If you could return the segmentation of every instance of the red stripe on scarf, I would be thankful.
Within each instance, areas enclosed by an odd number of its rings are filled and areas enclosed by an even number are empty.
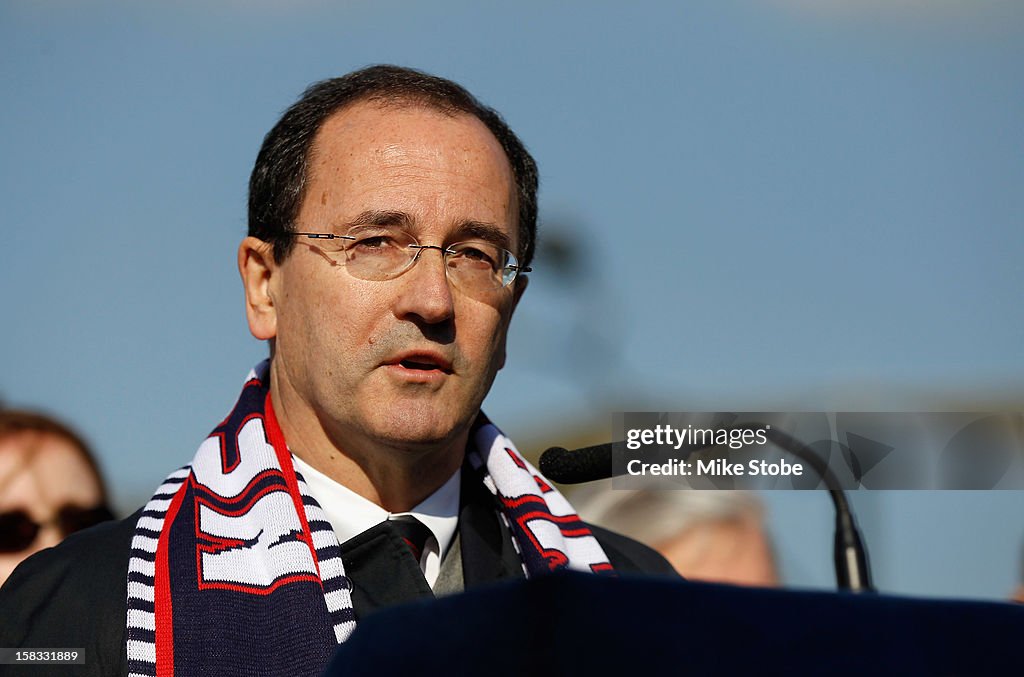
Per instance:
[[[278,422],[272,403],[271,393],[268,389],[265,401],[264,417],[267,436],[276,454],[303,530],[303,539],[310,551],[318,576],[323,581],[315,548],[312,543],[312,539],[295,472],[283,433]]]
[[[157,547],[154,584],[155,618],[155,640],[157,677],[173,677],[174,671],[173,617],[169,573],[169,548],[168,544],[169,532],[176,518],[189,484],[188,479],[180,485],[165,516]]]

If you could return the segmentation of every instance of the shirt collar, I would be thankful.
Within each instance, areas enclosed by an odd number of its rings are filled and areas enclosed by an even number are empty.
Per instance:
[[[461,467],[443,485],[408,512],[390,513],[378,505],[354,492],[293,455],[292,460],[296,469],[303,477],[312,495],[322,507],[338,538],[339,543],[343,543],[394,515],[411,515],[427,526],[438,543],[440,553],[444,554],[453,539],[457,527],[460,492]]]

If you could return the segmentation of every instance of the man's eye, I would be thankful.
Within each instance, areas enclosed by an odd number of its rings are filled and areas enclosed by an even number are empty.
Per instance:
[[[389,248],[395,246],[393,239],[388,236],[370,236],[360,238],[353,243],[351,247],[361,251],[370,251]]]
[[[481,265],[485,265],[492,268],[497,268],[497,263],[494,256],[480,248],[472,247],[464,247],[459,252],[459,257],[464,259],[466,262]]]

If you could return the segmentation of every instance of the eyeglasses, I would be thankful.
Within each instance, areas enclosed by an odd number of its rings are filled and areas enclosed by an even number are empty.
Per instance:
[[[59,509],[53,520],[42,524],[35,522],[26,511],[20,509],[0,513],[0,553],[13,553],[22,551],[30,547],[37,537],[41,529],[51,523],[56,524],[64,536],[114,518],[110,510],[104,505],[93,508],[84,508],[72,505],[67,505]]]
[[[509,286],[520,272],[532,272],[530,267],[520,266],[517,259],[510,251],[485,241],[457,242],[444,247],[433,245],[421,245],[409,232],[383,226],[355,226],[344,235],[328,233],[292,232],[293,236],[330,242],[319,245],[324,251],[344,254],[347,271],[356,278],[373,281],[389,280],[400,276],[414,265],[424,250],[435,249],[443,254],[447,278],[464,291],[492,291]]]

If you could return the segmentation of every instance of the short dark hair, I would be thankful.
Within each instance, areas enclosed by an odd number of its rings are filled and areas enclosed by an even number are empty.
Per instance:
[[[482,104],[464,88],[454,82],[409,68],[387,65],[376,65],[311,85],[266,136],[256,161],[249,183],[249,234],[271,244],[275,260],[281,262],[287,257],[294,243],[288,233],[294,230],[295,222],[305,196],[311,150],[315,137],[325,120],[348,105],[363,101],[420,105],[451,115],[463,113],[476,117],[490,130],[505,151],[515,179],[519,217],[519,256],[522,265],[529,265],[534,253],[536,237],[538,173],[535,161],[520,140],[496,111]]]

